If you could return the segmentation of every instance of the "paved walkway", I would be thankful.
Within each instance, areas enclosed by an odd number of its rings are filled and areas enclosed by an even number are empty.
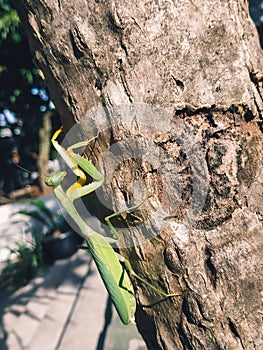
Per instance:
[[[0,350],[6,350],[116,350],[146,350],[145,345],[134,325],[122,326],[115,311],[111,314],[106,290],[90,257],[84,252],[80,251],[69,259],[58,261],[51,267],[24,287],[10,295],[1,293],[0,312],[2,316],[0,323]]]
[[[26,286],[11,294],[0,291],[0,350],[7,350],[128,350],[146,350],[145,345],[134,325],[123,326],[115,312],[111,313],[112,309],[104,286],[91,258],[86,252],[79,250],[75,255],[68,259],[58,261],[52,266],[48,268]]]

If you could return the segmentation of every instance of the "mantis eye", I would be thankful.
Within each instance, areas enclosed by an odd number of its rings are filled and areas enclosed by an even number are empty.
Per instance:
[[[60,172],[54,173],[53,175],[46,177],[45,182],[46,185],[51,187],[55,187],[59,185],[63,180],[66,174],[65,170]]]

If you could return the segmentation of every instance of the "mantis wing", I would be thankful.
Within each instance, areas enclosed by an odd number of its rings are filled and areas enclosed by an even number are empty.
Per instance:
[[[101,236],[97,234],[92,234],[87,241],[88,249],[93,257],[102,279],[120,318],[123,323],[127,324],[134,321],[134,316],[136,305],[133,288],[129,277],[126,271],[121,264],[116,253],[107,241]]]

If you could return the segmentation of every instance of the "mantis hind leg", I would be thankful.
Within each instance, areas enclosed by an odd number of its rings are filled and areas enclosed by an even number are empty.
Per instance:
[[[125,213],[129,213],[133,212],[144,204],[144,202],[151,196],[147,196],[140,204],[136,205],[133,206],[125,210],[116,212],[108,216],[104,219],[106,223],[110,229],[114,238],[117,240],[119,239],[119,234],[113,225],[111,221],[112,218],[117,217]]]
[[[116,254],[117,256],[120,262],[121,262],[124,264],[125,268],[131,276],[137,279],[146,285],[159,294],[166,298],[177,296],[181,295],[181,293],[167,293],[164,291],[156,287],[145,279],[137,274],[133,269],[129,261],[121,255],[117,253]]]
[[[121,255],[115,252],[120,262],[124,264],[125,268],[129,273],[129,274],[148,286],[156,292],[166,298],[174,296],[182,295],[180,294],[176,294],[172,293],[172,294],[167,293],[153,285],[145,279],[137,274],[136,274],[131,265],[129,261]],[[117,212],[110,215],[105,218],[105,222],[109,227],[113,235],[116,240],[115,241],[119,239],[119,235],[117,231],[111,222],[111,219],[120,215],[124,213],[131,212],[132,212],[139,208],[149,197],[148,195],[139,205],[136,205],[131,207],[126,210]]]

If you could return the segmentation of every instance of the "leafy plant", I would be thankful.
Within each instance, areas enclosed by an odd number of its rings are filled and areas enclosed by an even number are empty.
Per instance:
[[[10,257],[6,262],[5,266],[0,275],[0,287],[5,288],[15,287],[25,285],[39,270],[44,265],[45,259],[45,253],[43,249],[43,241],[44,237],[53,235],[57,236],[67,228],[66,222],[62,215],[60,216],[55,216],[51,209],[48,208],[44,202],[38,199],[30,200],[28,209],[22,209],[12,215],[20,214],[28,216],[42,224],[38,231],[30,225],[25,232],[31,234],[31,243],[23,242],[16,242],[15,248],[10,248]]]
[[[14,8],[12,8],[10,4],[4,0],[0,0],[0,42],[1,44],[3,39],[4,41],[10,33],[11,34],[14,41],[18,41],[22,39],[17,29],[20,23],[20,20],[16,11]]]
[[[24,242],[17,242],[16,247],[10,250],[10,258],[6,261],[6,265],[1,272],[0,279],[0,287],[3,288],[17,287],[26,284],[39,270],[39,269],[43,264],[43,254],[42,247],[39,236],[32,231],[31,230],[32,240],[32,244],[30,245]]]
[[[68,224],[62,215],[54,215],[51,209],[48,208],[45,203],[38,199],[29,200],[30,207],[27,209],[20,210],[12,215],[19,214],[26,215],[38,221],[41,225],[40,229],[30,227],[25,231],[31,234],[32,238],[31,244],[20,242],[16,242],[16,247],[10,250],[10,258],[6,261],[6,265],[2,271],[0,277],[0,288],[4,288],[18,286],[26,284],[39,270],[45,263],[49,264],[54,262],[55,260],[68,257],[75,253],[76,250],[83,240],[78,234],[69,229],[69,225]]]
[[[62,215],[56,216],[54,216],[54,214],[52,210],[48,208],[44,202],[40,200],[36,199],[34,199],[28,202],[34,208],[30,209],[24,209],[17,212],[17,213],[25,215],[30,217],[34,219],[43,224],[43,231],[47,231],[42,234],[49,235],[59,235],[59,233],[64,232],[68,227],[67,223]]]

